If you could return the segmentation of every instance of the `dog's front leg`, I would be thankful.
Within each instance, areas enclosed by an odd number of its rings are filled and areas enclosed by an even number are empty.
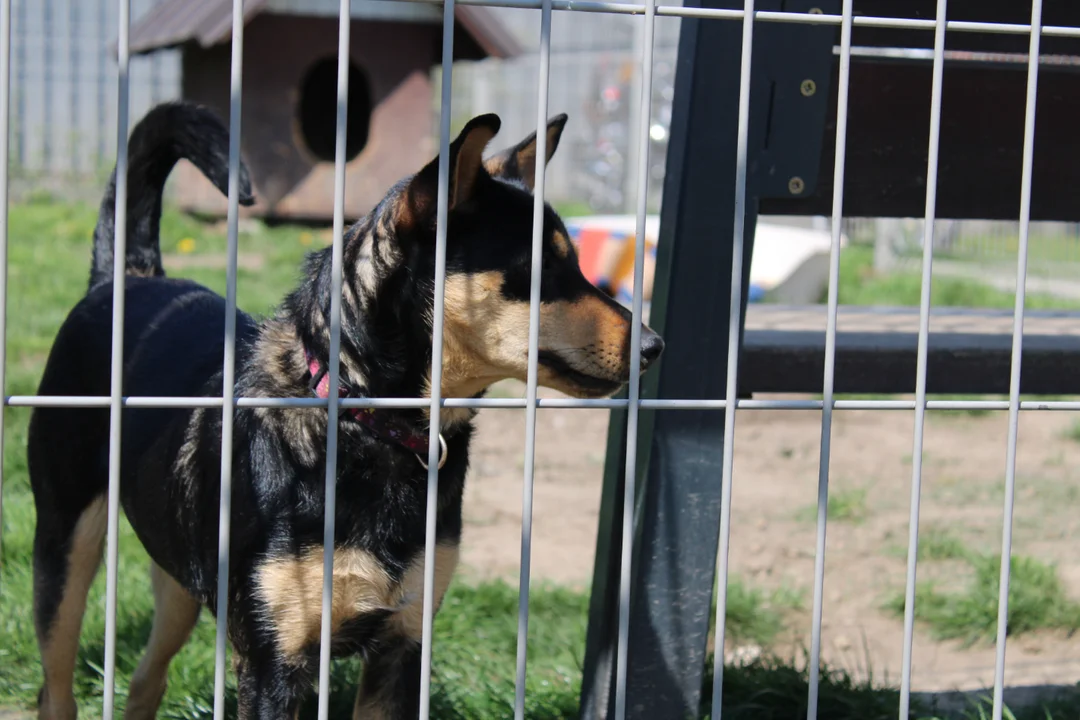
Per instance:
[[[381,648],[379,652],[373,653],[366,658],[353,712],[353,720],[411,720],[419,715],[421,645],[411,640],[403,639],[397,643]]]

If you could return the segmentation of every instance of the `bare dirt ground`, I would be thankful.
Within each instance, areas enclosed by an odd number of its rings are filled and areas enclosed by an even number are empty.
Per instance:
[[[824,660],[852,673],[898,684],[902,654],[903,622],[881,606],[904,588],[911,479],[912,411],[835,411],[830,482],[831,495],[865,491],[864,518],[854,521],[831,521],[828,526],[822,640]],[[815,536],[812,507],[816,504],[821,416],[819,411],[737,411],[731,554],[731,571],[755,587],[801,589],[806,609],[790,617],[788,643],[809,645]],[[538,410],[532,558],[532,578],[587,588],[591,578],[608,418],[607,410]],[[930,412],[926,423],[921,528],[945,529],[979,552],[1000,552],[1006,455],[1007,413]],[[1080,600],[1080,443],[1067,435],[1077,416],[1060,412],[1024,412],[1020,417],[1013,552],[1055,564],[1069,596]],[[466,495],[463,572],[472,577],[501,577],[516,582],[519,566],[525,423],[523,411],[482,410]],[[994,647],[984,644],[966,648],[955,642],[938,642],[917,625],[913,659],[913,690],[926,691],[981,688],[993,685]],[[1061,632],[1040,632],[1009,639],[1005,682],[1007,686],[1080,682],[1080,639]],[[919,563],[920,578],[933,578],[959,588],[966,580],[965,567],[959,562]]]

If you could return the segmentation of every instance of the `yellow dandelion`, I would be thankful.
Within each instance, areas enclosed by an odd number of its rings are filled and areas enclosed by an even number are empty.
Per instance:
[[[300,243],[305,246],[309,246],[313,241],[313,237],[311,233],[306,231],[300,233],[299,238]]]
[[[177,248],[180,253],[187,254],[194,251],[196,244],[193,238],[188,237],[179,241]]]

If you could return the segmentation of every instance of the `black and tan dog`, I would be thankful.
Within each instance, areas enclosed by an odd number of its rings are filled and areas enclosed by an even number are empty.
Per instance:
[[[236,413],[228,626],[237,675],[240,718],[293,718],[317,668],[321,605],[326,409],[237,409]],[[362,653],[365,665],[353,716],[367,720],[417,717],[423,594],[428,422],[424,410],[344,411],[340,420],[332,622],[334,655]],[[481,154],[500,126],[496,115],[472,119],[450,146],[443,396],[479,397],[493,381],[526,377],[535,135],[484,162]],[[215,409],[127,409],[123,411],[121,499],[124,511],[151,557],[155,613],[148,649],[131,682],[127,718],[153,718],[164,692],[167,665],[186,640],[202,605],[215,609],[222,411]],[[130,156],[123,392],[128,396],[220,396],[225,300],[197,283],[164,277],[158,239],[162,187],[177,159],[190,159],[223,191],[227,183],[227,131],[209,111],[185,103],[154,108],[132,132]],[[344,242],[341,354],[342,391],[372,397],[426,398],[430,383],[438,159],[393,188],[375,210],[348,230]],[[72,678],[87,590],[100,564],[106,522],[109,410],[38,408],[29,434],[29,464],[38,517],[34,550],[35,616],[45,678],[40,697],[40,716],[52,720],[75,717]],[[539,382],[577,397],[607,397],[630,377],[631,314],[586,282],[559,216],[544,208]],[[238,312],[236,395],[252,397],[326,397],[331,254],[328,248],[309,255],[300,284],[270,319],[260,322]],[[88,293],[65,320],[48,359],[39,394],[51,396],[100,396],[109,394],[114,179],[101,206]],[[457,561],[473,411],[447,409],[439,429],[446,445],[437,498],[436,607],[446,590]],[[664,345],[655,332],[641,328],[641,370],[657,359]],[[555,152],[566,117],[558,116],[546,127],[548,155]],[[252,202],[246,169],[241,178],[242,202]]]

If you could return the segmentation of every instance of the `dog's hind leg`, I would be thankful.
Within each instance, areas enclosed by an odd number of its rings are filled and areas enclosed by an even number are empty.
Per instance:
[[[404,640],[365,658],[360,686],[355,699],[352,720],[404,720],[417,717],[419,712],[421,657],[421,645],[410,640]]]
[[[107,508],[105,496],[98,496],[87,505],[73,522],[66,522],[60,517],[43,517],[40,506],[34,546],[34,603],[36,627],[44,675],[44,684],[39,695],[39,719],[44,720],[74,720],[77,714],[73,691],[73,678],[82,620],[85,612],[87,594],[101,561],[107,521]]]
[[[151,563],[150,572],[155,603],[153,624],[146,651],[132,678],[125,713],[125,720],[151,720],[155,717],[166,688],[166,680],[169,663],[186,642],[198,618],[200,607],[199,603],[172,578],[155,563]]]
[[[303,696],[311,689],[312,679],[310,664],[301,658],[299,664],[292,664],[274,655],[273,648],[263,647],[251,656],[236,658],[234,667],[237,675],[237,720],[297,720]]]

